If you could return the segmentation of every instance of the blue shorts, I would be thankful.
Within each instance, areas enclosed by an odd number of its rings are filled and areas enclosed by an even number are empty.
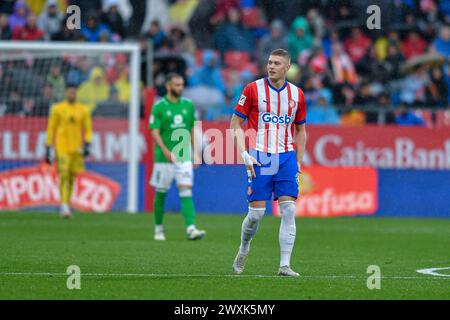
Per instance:
[[[274,200],[278,200],[279,196],[290,196],[296,198],[298,197],[299,189],[297,177],[298,177],[298,167],[296,159],[296,153],[293,151],[277,154],[273,154],[252,150],[250,150],[249,154],[256,158],[261,165],[261,166],[254,165],[256,175],[248,185],[247,198],[248,202],[263,200],[271,200],[273,192]]]

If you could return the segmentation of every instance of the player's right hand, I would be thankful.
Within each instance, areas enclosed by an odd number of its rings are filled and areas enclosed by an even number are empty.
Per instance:
[[[168,150],[164,150],[163,152],[166,159],[171,163],[175,163],[177,159],[176,159],[175,155],[174,155]]]
[[[46,147],[45,162],[50,165],[52,164],[51,150],[51,147],[46,146],[48,147]]]
[[[243,151],[241,154],[247,169],[247,174],[250,181],[253,178],[251,177],[256,177],[256,174],[254,169],[254,165],[261,166],[261,165],[255,158],[250,155],[249,155],[247,151]]]

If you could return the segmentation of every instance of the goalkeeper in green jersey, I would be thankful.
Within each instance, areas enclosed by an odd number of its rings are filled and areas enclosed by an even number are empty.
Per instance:
[[[184,88],[184,80],[179,74],[171,73],[167,76],[166,85],[167,94],[159,101],[154,104],[150,118],[149,128],[155,145],[154,150],[154,166],[150,183],[155,189],[154,207],[155,229],[154,240],[165,240],[163,227],[164,205],[166,196],[174,179],[177,184],[181,201],[182,212],[185,220],[187,239],[192,240],[201,239],[206,235],[206,231],[197,229],[195,225],[195,211],[192,197],[193,175],[193,158],[196,166],[200,163],[200,155],[194,150],[194,133],[195,111],[192,101],[181,96]]]

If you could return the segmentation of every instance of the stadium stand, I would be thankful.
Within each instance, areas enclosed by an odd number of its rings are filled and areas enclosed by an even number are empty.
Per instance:
[[[290,80],[304,89],[310,106],[325,105],[333,114],[337,113],[342,125],[373,123],[395,124],[395,117],[379,117],[386,110],[398,114],[402,108],[408,108],[428,126],[442,126],[448,123],[450,72],[448,61],[450,54],[450,14],[448,1],[425,0],[389,2],[383,9],[383,27],[381,31],[370,31],[364,27],[365,19],[365,1],[301,1],[300,5],[288,0],[184,0],[140,1],[108,0],[87,1],[83,0],[0,1],[0,40],[81,41],[106,42],[141,41],[143,54],[145,58],[145,42],[150,41],[155,49],[154,80],[158,95],[164,94],[164,75],[167,71],[181,70],[187,82],[188,90],[194,91],[208,79],[199,80],[195,75],[205,74],[204,52],[214,52],[216,56],[213,90],[221,91],[217,106],[203,105],[201,115],[221,119],[229,115],[236,97],[236,88],[242,88],[246,83],[263,75],[268,52],[276,45],[284,46],[291,51],[294,77]],[[27,88],[21,88],[16,76],[2,71],[6,68],[0,62],[0,87],[9,96],[3,96],[0,114],[17,113],[28,115],[47,115],[50,101],[58,98],[64,83],[75,81],[82,88],[88,86],[92,71],[98,72],[93,62],[63,62],[61,70],[55,70],[45,79],[32,68],[20,66],[21,77],[39,78],[39,91],[46,93],[34,106],[42,111],[24,112],[24,102],[27,98]],[[105,82],[99,102],[108,102],[109,92],[118,91],[119,99],[124,90],[117,75],[110,78],[112,70],[103,69],[101,74]],[[80,31],[68,31],[65,22],[65,8],[73,3],[81,7],[83,25]],[[141,82],[146,86],[149,80],[143,70]],[[217,109],[209,113],[209,107]]]

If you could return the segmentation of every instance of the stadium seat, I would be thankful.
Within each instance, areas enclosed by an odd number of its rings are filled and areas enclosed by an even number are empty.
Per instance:
[[[250,56],[249,53],[245,52],[237,51],[227,51],[224,56],[225,64],[229,67],[233,69],[236,69],[241,70],[245,64],[246,65],[250,60]]]
[[[427,128],[431,128],[434,126],[433,123],[433,119],[432,114],[430,111],[417,109],[414,112],[415,115],[423,119]]]
[[[443,111],[443,110],[441,111],[437,111],[436,114],[436,126],[437,128],[442,127],[450,127],[450,111],[448,110]]]
[[[255,75],[258,74],[258,67],[256,63],[249,62],[242,66],[241,70],[247,70],[251,72],[251,73]]]

